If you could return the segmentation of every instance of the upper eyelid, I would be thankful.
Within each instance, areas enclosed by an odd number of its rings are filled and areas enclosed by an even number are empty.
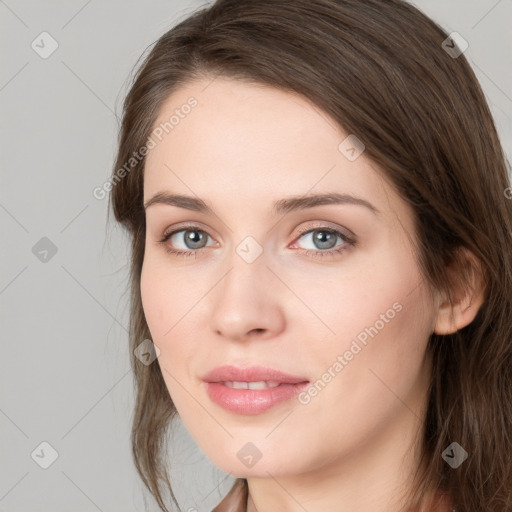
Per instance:
[[[348,236],[356,236],[350,229],[339,226],[333,226],[326,224],[321,224],[317,225],[299,228],[298,230],[300,235],[304,234],[309,232],[318,230],[319,231],[324,230],[328,231],[330,230],[339,232]],[[343,232],[346,231],[351,234],[350,235]]]
[[[188,224],[186,223],[183,225],[174,226],[170,228],[166,228],[163,232],[164,236],[181,231],[188,230],[198,230],[202,231],[206,233],[210,236],[209,229],[206,228],[201,226],[201,223],[195,222],[197,223],[192,223]]]
[[[303,234],[307,232],[318,230],[331,230],[343,232],[344,229],[355,236],[348,228],[338,227],[331,226],[327,224],[321,224],[317,225],[298,228],[299,234]],[[180,227],[180,225],[164,230],[164,236],[173,233],[185,230],[200,230],[210,235],[210,234],[207,228],[203,228],[200,224],[186,224]]]

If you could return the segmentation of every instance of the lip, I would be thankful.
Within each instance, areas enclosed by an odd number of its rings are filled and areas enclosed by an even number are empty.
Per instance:
[[[225,382],[234,381],[245,382],[274,381],[283,384],[297,384],[309,381],[307,378],[291,375],[272,368],[260,366],[241,367],[237,367],[229,365],[225,365],[216,368],[203,376],[202,380],[206,382]]]
[[[203,379],[207,394],[212,401],[229,412],[246,415],[254,415],[262,413],[282,402],[289,400],[298,394],[309,385],[309,381],[302,377],[295,376],[270,368],[259,366],[240,368],[232,366],[221,366],[203,376]],[[232,381],[247,382],[270,381],[279,382],[280,386],[258,390],[230,388],[223,383]]]

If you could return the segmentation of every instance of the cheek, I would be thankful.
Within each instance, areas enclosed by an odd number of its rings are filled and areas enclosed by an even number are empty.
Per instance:
[[[140,289],[144,315],[154,343],[161,350],[158,360],[169,391],[174,399],[175,394],[179,392],[179,386],[172,376],[180,382],[190,378],[189,371],[194,353],[198,352],[191,334],[190,315],[193,315],[193,306],[202,295],[201,290],[198,286],[194,286],[186,276],[179,272],[174,272],[165,261],[153,254],[148,254],[142,267]]]
[[[429,310],[422,276],[413,256],[408,250],[398,251],[393,245],[383,244],[377,249],[359,254],[347,261],[347,265],[340,265],[340,271],[334,267],[286,275],[288,281],[294,283],[294,289],[308,308],[295,308],[298,312],[293,321],[298,325],[306,323],[315,324],[317,330],[317,339],[323,339],[324,343],[319,345],[318,360],[322,360],[321,355],[326,345],[336,346],[337,349],[349,349],[351,341],[357,337],[363,344],[367,340],[369,346],[371,340],[392,335],[396,341],[394,346],[398,348],[408,334],[410,336],[416,332],[423,332],[431,314]],[[302,350],[315,350],[316,346],[312,344]],[[295,315],[297,311],[290,310],[289,314]]]
[[[349,410],[361,421],[372,416],[376,422],[400,406],[402,400],[415,395],[425,383],[425,350],[432,327],[433,312],[425,284],[412,256],[405,253],[385,259],[380,259],[378,265],[362,266],[359,272],[350,273],[352,277],[322,287],[323,296],[317,291],[309,292],[305,300],[310,304],[325,305],[318,310],[323,321],[333,331],[320,343],[302,348],[310,353],[312,361],[316,361],[316,378],[320,380],[318,398],[312,398],[311,402],[317,400],[317,407],[331,403],[344,404],[338,411],[340,418],[344,419],[344,411]]]
[[[166,286],[165,279],[162,278],[155,269],[150,260],[146,259],[144,262],[141,275],[141,282],[140,287],[142,304],[146,320],[154,342],[160,345],[159,340],[169,327],[165,327],[167,315],[172,309],[172,295],[169,289],[169,293],[165,293]]]
[[[147,251],[142,267],[140,289],[143,308],[148,326],[154,338],[161,341],[171,339],[174,332],[179,329],[180,318],[184,317],[190,308],[189,304],[198,293],[194,293],[193,282],[184,278],[183,273],[177,272],[165,261],[165,256],[157,254],[153,251]]]
[[[149,255],[144,261],[141,277],[140,291],[144,314],[153,342],[160,350],[158,361],[162,370],[162,374],[168,386],[169,391],[171,391],[173,379],[169,379],[170,375],[174,375],[175,370],[170,364],[179,363],[186,356],[180,352],[188,344],[177,342],[181,324],[179,319],[184,316],[183,306],[185,301],[183,295],[183,290],[173,277],[169,271],[162,268],[157,259]]]

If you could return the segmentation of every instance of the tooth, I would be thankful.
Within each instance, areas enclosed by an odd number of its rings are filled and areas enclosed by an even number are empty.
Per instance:
[[[267,386],[266,382],[262,381],[258,381],[260,382],[249,382],[248,384],[248,388],[251,389],[255,390],[262,389],[266,389],[267,387]]]
[[[239,382],[236,381],[232,382],[232,387],[236,389],[248,389],[248,383],[246,382]]]
[[[227,381],[223,383],[228,387],[236,389],[250,389],[257,390],[269,388],[273,388],[279,386],[280,384],[279,382],[271,381],[266,382],[266,381],[251,382],[231,381]]]

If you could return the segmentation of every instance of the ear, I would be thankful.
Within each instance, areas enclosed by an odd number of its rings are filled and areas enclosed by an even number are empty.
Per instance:
[[[444,294],[438,302],[437,311],[437,317],[434,330],[435,334],[444,335],[451,334],[465,327],[473,321],[486,297],[486,282],[480,261],[467,248],[460,248],[457,252],[453,264],[447,267],[453,304],[450,304],[449,298]]]

